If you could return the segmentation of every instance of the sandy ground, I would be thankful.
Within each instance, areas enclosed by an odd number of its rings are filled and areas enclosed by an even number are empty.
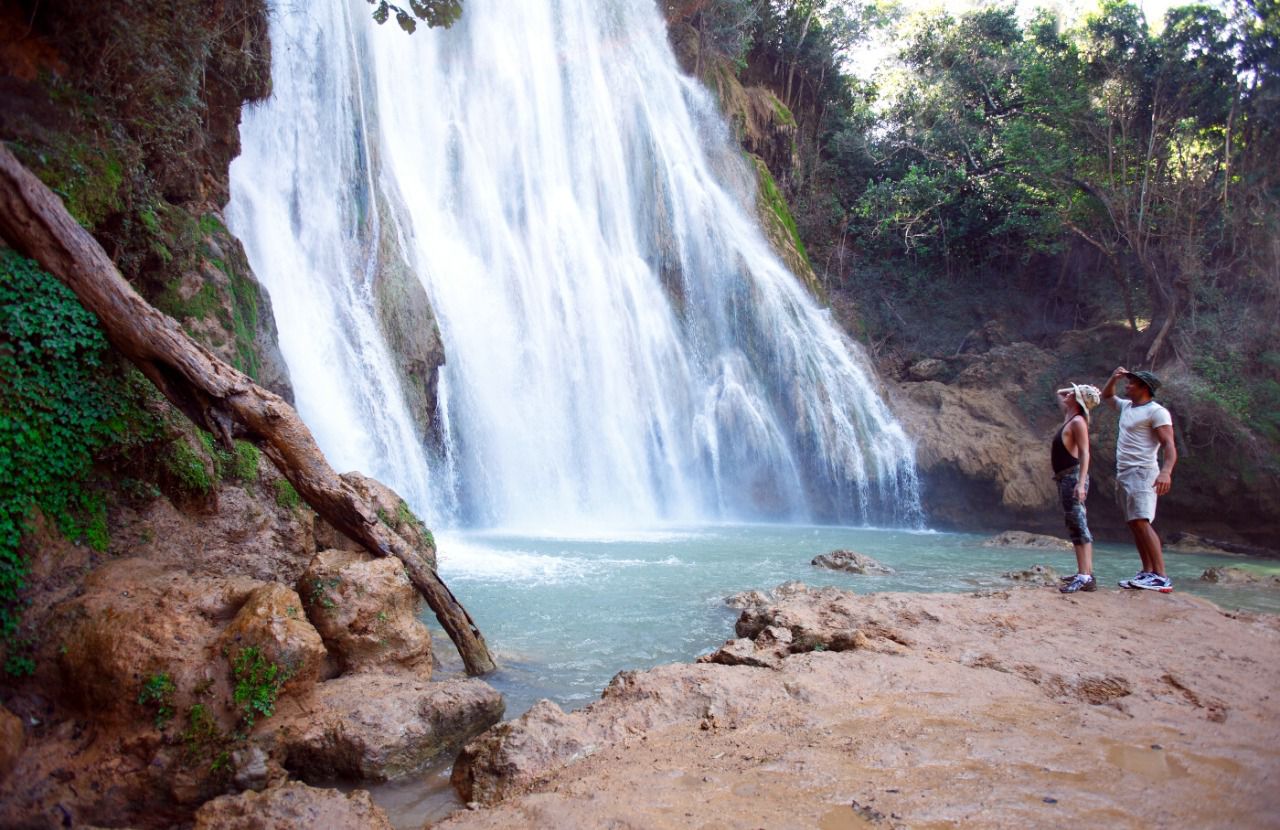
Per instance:
[[[870,827],[1280,827],[1280,616],[1229,614],[1191,595],[1112,590],[1066,596],[1051,588],[1026,588],[984,595],[886,594],[860,597],[831,589],[778,602],[759,614],[804,638],[844,631],[842,648],[790,654],[771,667],[705,664],[668,666],[622,676],[597,704],[566,716],[545,705],[498,729],[473,765],[496,773],[498,804],[459,812],[437,828],[821,828],[825,830]],[[736,653],[767,646],[767,635],[737,645]]]

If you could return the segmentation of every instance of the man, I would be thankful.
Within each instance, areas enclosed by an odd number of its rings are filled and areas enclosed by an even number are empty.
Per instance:
[[[1102,400],[1119,411],[1119,428],[1116,451],[1117,475],[1117,498],[1140,555],[1142,568],[1134,578],[1119,582],[1120,587],[1170,592],[1174,589],[1165,573],[1161,540],[1151,525],[1155,518],[1157,498],[1170,492],[1172,473],[1177,457],[1170,412],[1153,399],[1161,383],[1155,375],[1146,371],[1131,372],[1120,366],[1113,373],[1101,392]],[[1127,379],[1126,398],[1116,397],[1114,388],[1121,378]],[[1163,448],[1163,465],[1158,465],[1158,451]]]

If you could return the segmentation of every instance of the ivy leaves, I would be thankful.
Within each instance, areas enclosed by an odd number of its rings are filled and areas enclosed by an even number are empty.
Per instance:
[[[93,316],[82,307],[72,292],[29,260],[9,250],[0,252],[0,637],[10,643],[16,634],[20,610],[18,602],[27,567],[18,549],[24,525],[32,509],[38,506],[67,536],[105,543],[105,527],[95,526],[104,518],[100,503],[80,486],[92,466],[94,453],[110,441],[119,406],[103,379],[102,364],[108,346]]]

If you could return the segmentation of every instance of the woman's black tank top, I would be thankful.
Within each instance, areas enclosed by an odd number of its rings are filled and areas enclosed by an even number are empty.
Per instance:
[[[1051,462],[1055,475],[1078,465],[1078,459],[1070,454],[1063,441],[1062,435],[1067,425],[1065,423],[1055,436],[1051,444]]]

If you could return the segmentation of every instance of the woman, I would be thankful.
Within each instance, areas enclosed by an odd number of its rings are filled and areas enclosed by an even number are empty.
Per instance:
[[[1065,584],[1059,589],[1065,593],[1096,591],[1096,582],[1092,573],[1092,538],[1087,526],[1085,503],[1089,485],[1088,473],[1090,464],[1089,425],[1090,412],[1100,402],[1100,391],[1094,386],[1071,383],[1067,388],[1057,390],[1058,405],[1064,416],[1064,422],[1051,443],[1051,461],[1069,536],[1074,546],[1077,563],[1077,574],[1064,578]]]

